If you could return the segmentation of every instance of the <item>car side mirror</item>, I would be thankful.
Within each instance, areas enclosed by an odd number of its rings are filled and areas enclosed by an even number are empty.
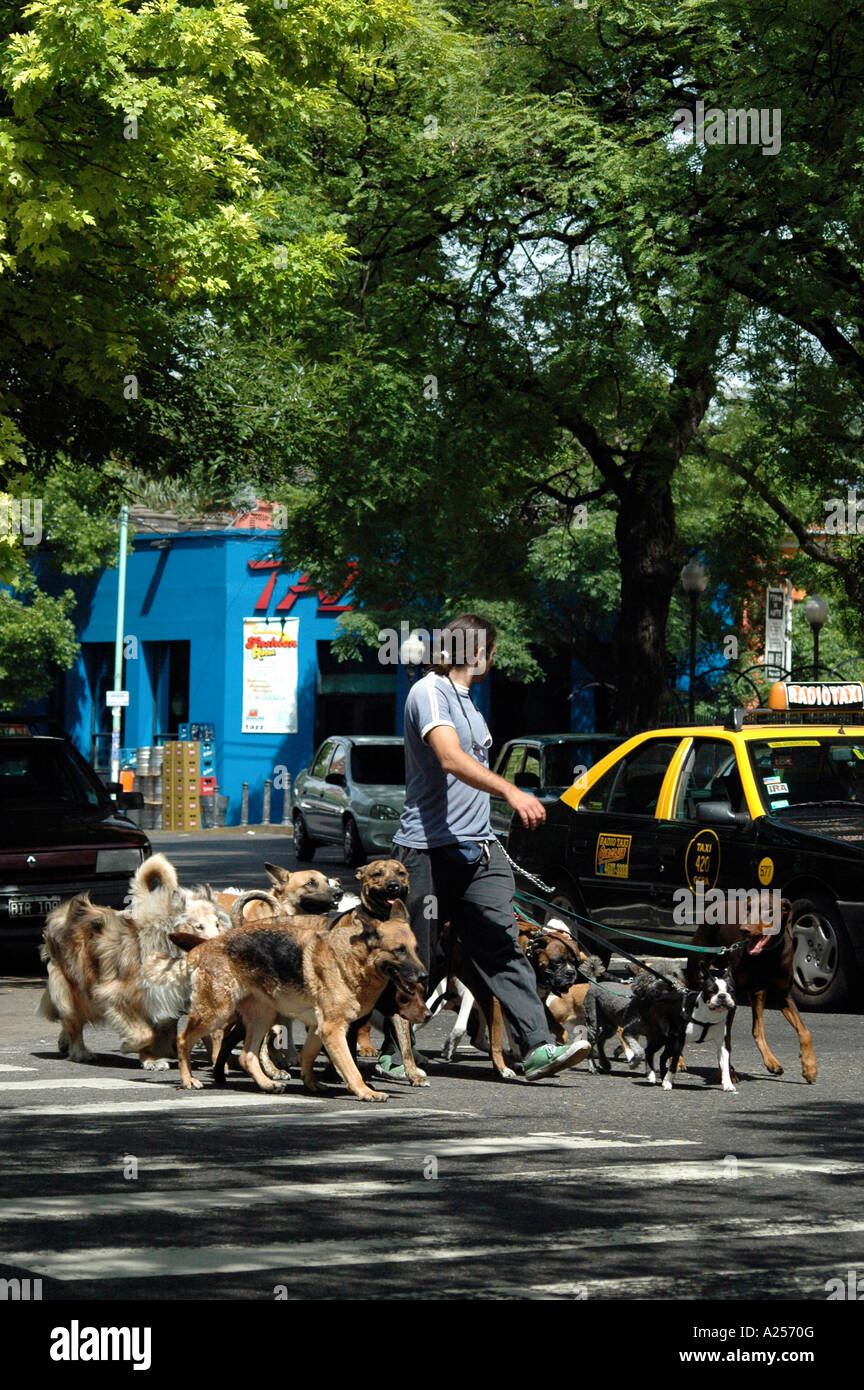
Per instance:
[[[116,800],[118,809],[125,810],[139,810],[144,808],[144,798],[142,793],[134,791],[125,792],[121,791],[117,796]]]
[[[745,817],[741,820],[728,801],[719,799],[697,802],[695,806],[696,821],[703,824],[734,825],[746,823],[749,817]]]
[[[329,772],[325,778],[325,783],[343,788],[347,785],[345,774],[336,772]]]
[[[535,789],[540,787],[540,779],[538,774],[533,772],[523,771],[515,774],[514,779],[514,786],[521,788],[526,788]]]

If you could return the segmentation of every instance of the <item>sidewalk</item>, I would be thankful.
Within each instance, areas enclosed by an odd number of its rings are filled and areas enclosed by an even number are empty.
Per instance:
[[[218,827],[195,830],[148,830],[144,832],[152,842],[169,839],[183,838],[207,840],[215,837],[242,838],[249,835],[270,836],[283,836],[293,840],[293,827],[274,824],[261,825]]]

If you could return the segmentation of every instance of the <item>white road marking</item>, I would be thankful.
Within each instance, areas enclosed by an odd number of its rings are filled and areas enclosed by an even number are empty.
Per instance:
[[[655,1191],[665,1184],[686,1181],[704,1182],[719,1177],[716,1163],[655,1163],[648,1170],[611,1172],[589,1169],[569,1174],[556,1167],[513,1172],[448,1174],[446,1167],[435,1182],[405,1174],[404,1165],[398,1178],[374,1180],[350,1179],[322,1182],[283,1182],[253,1186],[146,1190],[138,1181],[158,1171],[189,1171],[189,1163],[139,1160],[139,1179],[119,1191],[74,1193],[57,1196],[8,1198],[0,1210],[0,1221],[86,1219],[93,1216],[138,1215],[149,1212],[180,1215],[278,1204],[284,1207],[326,1200],[360,1201],[373,1197],[409,1197],[420,1194],[428,1200],[450,1187],[554,1183],[563,1190],[585,1185],[595,1189],[601,1183],[645,1186],[648,1182]],[[795,1163],[779,1160],[739,1161],[739,1174],[749,1177],[802,1176],[861,1173],[864,1165],[849,1161],[805,1160]],[[255,1167],[293,1168],[299,1160],[294,1156],[255,1160]],[[221,1161],[198,1165],[195,1171],[202,1182],[206,1175],[232,1166]],[[119,1174],[123,1161],[119,1158],[113,1165],[100,1165],[98,1170]],[[333,1151],[321,1150],[317,1156],[322,1168],[333,1158]],[[250,1161],[242,1157],[233,1166],[249,1171]]]
[[[720,1282],[735,1290],[736,1298],[760,1297],[755,1291],[747,1293],[749,1283],[756,1286],[761,1293],[770,1281],[771,1294],[776,1297],[790,1290],[803,1297],[826,1299],[825,1282],[838,1274],[838,1260],[817,1265],[802,1265],[792,1262],[782,1267],[772,1268],[769,1275],[757,1268],[743,1270],[741,1266],[723,1269],[706,1266],[679,1274],[673,1271],[662,1274],[616,1278],[592,1277],[588,1273],[583,1283],[591,1300],[602,1298],[627,1299],[699,1299],[707,1297],[704,1289],[707,1284]],[[532,1291],[544,1291],[554,1296],[573,1297],[567,1290],[576,1286],[568,1284],[531,1285]],[[842,1274],[855,1269],[859,1282],[864,1268],[859,1260],[842,1260]]]
[[[431,1143],[439,1163],[448,1158],[514,1154],[554,1149],[573,1151],[632,1148],[643,1150],[696,1145],[698,1141],[683,1139],[617,1139],[597,1138],[590,1135],[567,1135],[554,1132],[542,1132],[525,1136],[423,1140],[412,1143],[407,1141],[396,1144],[373,1143],[350,1149],[342,1148],[327,1153],[327,1162],[360,1168],[371,1163],[409,1162],[429,1153]],[[320,1151],[309,1155],[297,1155],[291,1161],[298,1166],[320,1166],[324,1159]]]
[[[263,1093],[215,1093],[202,1103],[198,1098],[199,1093],[181,1091],[161,1083],[122,1082],[111,1082],[110,1086],[137,1087],[140,1093],[144,1086],[153,1085],[160,1087],[163,1099],[97,1103],[78,1105],[73,1103],[49,1106],[23,1106],[13,1111],[0,1112],[0,1117],[54,1116],[119,1115],[153,1114],[158,1111],[168,1115],[182,1112],[185,1119],[205,1119],[207,1111],[215,1109],[245,1109],[254,1106],[279,1104],[280,1100],[287,1101],[292,1106],[301,1106],[305,1109],[315,1109],[327,1105],[327,1101],[300,1094],[288,1097],[270,1096]],[[32,1083],[14,1083],[26,1089],[40,1089],[44,1085],[56,1088],[74,1089],[77,1084],[104,1087],[110,1084],[103,1082],[77,1083],[67,1082],[39,1083],[35,1088]]]
[[[27,1066],[23,1066],[11,1064],[0,1064],[0,1072],[35,1072],[37,1068]]]
[[[87,1077],[72,1077],[63,1079],[41,1079],[36,1082],[30,1081],[0,1081],[0,1093],[52,1090],[111,1090],[117,1088],[142,1087],[145,1083],[122,1079],[114,1079]],[[74,1111],[77,1108],[73,1105],[67,1108]]]
[[[306,1112],[328,1109],[335,1120],[367,1123],[371,1116],[380,1117],[432,1116],[476,1118],[476,1112],[447,1110],[413,1109],[359,1103],[346,1091],[324,1099],[299,1091],[274,1096],[260,1092],[216,1091],[205,1093],[181,1091],[162,1082],[142,1083],[158,1087],[164,1099],[97,1103],[76,1105],[22,1106],[16,1109],[0,1110],[0,1121],[6,1118],[102,1115],[168,1114],[183,1113],[184,1120],[206,1121],[208,1112],[214,1109],[245,1109],[262,1106],[269,1108],[270,1114],[254,1116],[256,1120],[271,1120],[278,1123],[304,1122]],[[333,1102],[351,1102],[352,1110],[334,1111]],[[43,1083],[21,1083],[26,1088],[38,1090]],[[120,1082],[114,1084],[143,1086],[135,1082]],[[301,1107],[304,1117],[290,1112]],[[75,1083],[63,1082],[68,1088]]]
[[[609,1250],[610,1227],[587,1228],[570,1237],[554,1233],[508,1242],[485,1241],[479,1245],[450,1243],[445,1233],[416,1237],[394,1250],[392,1235],[356,1240],[294,1242],[274,1245],[146,1248],[113,1247],[59,1252],[51,1250],[0,1252],[0,1260],[42,1276],[66,1280],[89,1280],[194,1276],[202,1274],[225,1274],[271,1268],[300,1273],[316,1267],[324,1268],[507,1259],[577,1254],[594,1249]],[[666,1244],[700,1246],[707,1240],[768,1240],[799,1239],[862,1233],[864,1219],[826,1217],[819,1221],[805,1218],[766,1222],[764,1217],[741,1217],[649,1227],[639,1224],[614,1227],[616,1246],[622,1250]]]

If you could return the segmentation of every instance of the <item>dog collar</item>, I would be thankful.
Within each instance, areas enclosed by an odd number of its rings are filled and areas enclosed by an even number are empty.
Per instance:
[[[697,1045],[703,1043],[709,1030],[715,1023],[694,1021],[693,1015],[698,1004],[698,1000],[701,996],[699,991],[690,991],[685,997],[685,1007],[684,1011],[685,1021],[685,1027],[690,1025],[701,1030],[700,1036],[694,1037],[691,1041]]]

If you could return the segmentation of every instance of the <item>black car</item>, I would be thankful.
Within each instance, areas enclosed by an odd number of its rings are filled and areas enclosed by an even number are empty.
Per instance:
[[[79,891],[89,891],[95,903],[120,908],[126,898],[130,877],[152,850],[146,835],[123,816],[119,807],[139,805],[140,795],[117,792],[117,802],[67,738],[37,734],[30,723],[0,718],[0,944],[36,940],[49,911]]]
[[[859,714],[831,724],[824,712],[816,723],[762,711],[724,727],[683,726],[640,733],[598,762],[581,783],[547,806],[547,823],[532,833],[514,819],[508,847],[515,860],[553,888],[547,900],[587,915],[606,929],[611,942],[638,954],[673,954],[695,934],[699,911],[710,912],[713,893],[742,903],[748,894],[790,899],[795,943],[794,994],[802,1006],[823,1009],[860,994],[864,967],[864,725]],[[671,942],[666,948],[624,937],[626,929]],[[517,877],[517,890],[538,891]]]
[[[512,784],[542,798],[558,798],[580,776],[620,743],[620,738],[612,734],[596,733],[571,733],[525,736],[508,741],[502,748],[493,770]],[[514,813],[505,800],[493,795],[490,799],[490,818],[493,831],[506,842]]]

